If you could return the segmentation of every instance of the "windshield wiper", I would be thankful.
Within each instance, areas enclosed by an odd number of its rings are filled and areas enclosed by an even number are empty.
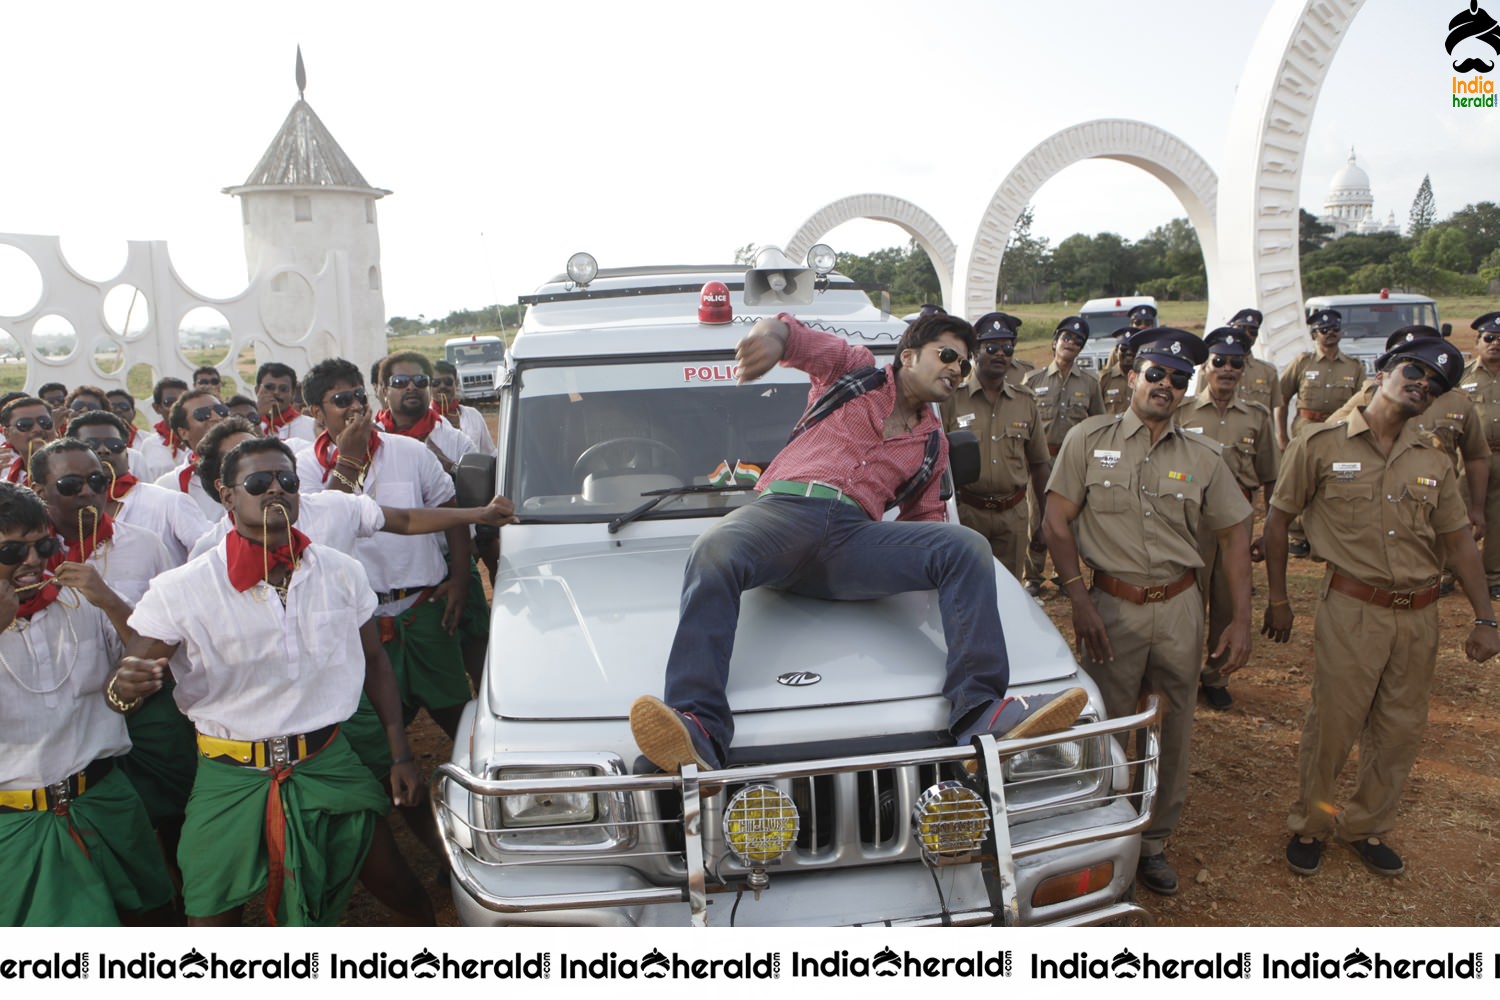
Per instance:
[[[703,484],[644,491],[641,496],[650,498],[646,502],[631,510],[616,517],[609,522],[608,529],[610,534],[616,533],[625,525],[637,519],[654,508],[668,497],[674,496],[696,494],[741,492],[754,490],[754,484],[733,484],[729,485]]]

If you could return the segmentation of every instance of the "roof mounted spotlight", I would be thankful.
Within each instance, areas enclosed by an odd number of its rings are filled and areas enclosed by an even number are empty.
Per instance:
[[[836,253],[829,245],[819,243],[811,247],[808,252],[806,258],[807,265],[813,269],[820,278],[825,277],[834,270],[836,263]]]
[[[577,287],[583,288],[588,286],[598,273],[598,266],[594,257],[586,252],[577,252],[567,260],[566,271],[569,280]]]

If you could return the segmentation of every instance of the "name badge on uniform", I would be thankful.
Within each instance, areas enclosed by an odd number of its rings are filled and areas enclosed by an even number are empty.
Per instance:
[[[1307,380],[1312,381],[1317,379],[1319,375],[1319,371],[1314,369],[1315,370],[1309,370],[1304,373],[1304,376]]]
[[[1471,392],[1477,391],[1478,387],[1477,381],[1472,383],[1465,383],[1460,386],[1464,391]]]
[[[968,414],[961,414],[956,417],[956,422],[959,429],[965,429],[969,427],[975,419],[976,414],[970,413]]]
[[[1033,387],[1033,392],[1038,395],[1042,395],[1048,393],[1050,390],[1050,386],[1041,385]]]
[[[1343,480],[1353,480],[1361,470],[1361,463],[1357,462],[1333,462],[1332,469],[1338,479]]]
[[[1190,433],[1201,434],[1205,433],[1204,428],[1202,427],[1183,427],[1182,430]]]
[[[1093,453],[1093,457],[1104,469],[1111,469],[1115,467],[1123,454],[1117,450],[1110,450],[1096,449]]]
[[[1121,390],[1117,388],[1110,388],[1105,391],[1105,395],[1111,397],[1115,396],[1119,394]]]

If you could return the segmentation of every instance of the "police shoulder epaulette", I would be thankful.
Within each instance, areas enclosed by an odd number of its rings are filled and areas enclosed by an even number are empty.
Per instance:
[[[1076,424],[1069,434],[1077,433],[1085,436],[1097,433],[1108,428],[1119,420],[1119,415],[1102,414],[1088,417]]]
[[[1204,434],[1183,432],[1178,426],[1179,436],[1186,440],[1197,444],[1210,450],[1216,455],[1222,454],[1223,444]]]

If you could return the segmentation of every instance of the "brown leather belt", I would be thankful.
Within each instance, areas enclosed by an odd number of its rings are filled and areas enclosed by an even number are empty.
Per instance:
[[[1330,577],[1329,588],[1361,601],[1382,607],[1404,610],[1421,610],[1434,602],[1439,597],[1439,584],[1435,583],[1421,590],[1409,592],[1399,592],[1379,589],[1335,572]]]
[[[1188,569],[1182,576],[1167,584],[1142,586],[1132,585],[1101,571],[1095,570],[1093,577],[1093,586],[1114,597],[1139,605],[1164,602],[1182,593],[1196,584],[1196,572]]]
[[[1303,419],[1311,422],[1320,423],[1325,422],[1331,415],[1333,411],[1320,411],[1298,407],[1297,414]]]
[[[959,501],[965,505],[989,511],[1001,512],[1010,510],[1026,499],[1027,489],[1023,487],[1013,493],[1002,496],[995,496],[978,494],[959,488],[957,492]]]

